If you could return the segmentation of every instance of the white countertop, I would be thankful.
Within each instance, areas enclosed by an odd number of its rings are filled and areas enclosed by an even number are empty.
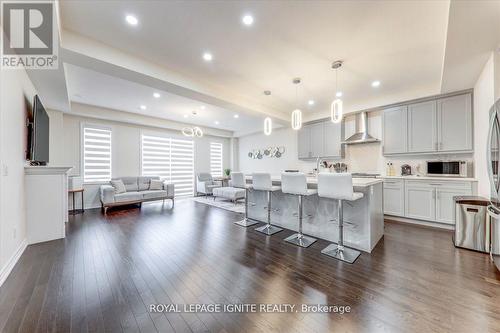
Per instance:
[[[477,182],[477,179],[475,178],[452,177],[448,177],[428,176],[422,176],[413,175],[409,176],[381,176],[381,178],[388,179],[397,179],[416,180],[420,180],[451,181],[468,181]]]
[[[383,178],[353,178],[353,186],[356,187],[366,187],[383,182]],[[307,183],[310,184],[317,184],[317,177],[307,177]],[[279,176],[271,176],[271,180],[274,182],[278,182],[281,183],[281,177]],[[248,175],[244,177],[248,180],[252,180],[252,175]]]

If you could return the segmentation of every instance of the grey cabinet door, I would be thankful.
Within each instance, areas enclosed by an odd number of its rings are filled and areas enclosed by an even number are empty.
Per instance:
[[[383,193],[383,198],[384,206],[383,204],[384,214],[398,216],[404,216],[404,190],[403,181],[399,180],[389,180],[384,180]]]
[[[318,123],[312,124],[310,126],[311,135],[310,133],[311,143],[311,154],[313,158],[320,157],[324,156],[324,123],[320,122],[322,123]]]
[[[397,107],[384,110],[383,117],[383,153],[388,154],[407,153],[407,106],[403,106],[401,107]]]
[[[343,157],[343,147],[341,143],[343,139],[343,122],[338,123],[334,123],[330,121],[324,121],[324,157]]]
[[[298,158],[301,159],[311,158],[311,132],[310,125],[305,125],[298,131],[297,136],[297,138]]]
[[[431,221],[435,219],[435,189],[434,187],[407,182],[405,188],[405,217],[426,220],[431,220]]]
[[[412,152],[416,153],[423,152],[432,152],[437,150],[437,128],[436,101],[429,101],[425,102],[408,105],[408,152]]]
[[[438,127],[438,139],[439,151],[471,151],[473,142],[472,117],[471,94],[466,94],[440,99],[437,101]]]
[[[455,204],[453,198],[455,196],[463,196],[472,194],[470,190],[451,188],[440,187],[436,189],[436,221],[442,223],[451,224],[455,224]]]

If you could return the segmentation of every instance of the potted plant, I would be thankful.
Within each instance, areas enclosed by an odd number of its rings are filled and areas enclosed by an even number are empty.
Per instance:
[[[224,169],[224,175],[227,177],[229,177],[231,173],[231,169],[227,168],[228,169]]]

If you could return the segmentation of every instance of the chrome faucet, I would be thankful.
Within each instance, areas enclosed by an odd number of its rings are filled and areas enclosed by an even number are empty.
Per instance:
[[[321,157],[317,157],[316,164],[316,175],[318,175],[320,171],[320,163],[325,160],[325,159]]]

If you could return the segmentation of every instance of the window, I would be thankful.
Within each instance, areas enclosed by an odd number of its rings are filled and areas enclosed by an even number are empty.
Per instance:
[[[184,140],[151,135],[142,135],[141,139],[142,153],[141,155],[142,175],[147,176],[159,176],[164,180],[174,183],[176,196],[194,196],[194,142],[191,140]]]
[[[211,175],[214,177],[221,177],[223,174],[223,148],[222,143],[212,142],[210,144],[210,165]]]
[[[111,177],[111,130],[105,128],[90,126],[84,126],[83,131],[83,170],[84,182],[92,182],[109,181]]]

